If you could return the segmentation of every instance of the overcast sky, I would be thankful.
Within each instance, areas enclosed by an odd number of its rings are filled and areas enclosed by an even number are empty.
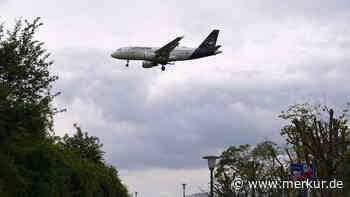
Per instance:
[[[91,135],[98,136],[103,143],[107,161],[118,169],[122,180],[132,192],[138,191],[141,197],[181,197],[181,183],[188,183],[188,194],[208,190],[209,173],[206,162],[200,158],[208,154],[217,154],[232,145],[255,144],[265,139],[282,142],[279,132],[283,122],[276,116],[290,105],[307,101],[323,103],[331,106],[340,107],[350,100],[350,22],[350,0],[293,1],[267,0],[236,1],[224,0],[216,2],[207,0],[198,1],[138,0],[118,1],[102,0],[98,1],[38,0],[34,1],[0,0],[0,21],[10,28],[16,18],[33,19],[39,15],[44,23],[36,37],[44,43],[55,62],[51,70],[61,78],[55,84],[55,91],[63,92],[55,102],[57,106],[67,108],[67,112],[56,116],[55,129],[56,135],[72,134],[75,122]],[[196,48],[214,27],[220,29],[218,44],[222,45],[223,53],[216,56],[169,65],[164,73],[159,68],[143,69],[140,61],[131,62],[129,68],[124,67],[126,62],[110,58],[111,51],[124,46],[161,46],[178,36],[184,35],[181,45]]]

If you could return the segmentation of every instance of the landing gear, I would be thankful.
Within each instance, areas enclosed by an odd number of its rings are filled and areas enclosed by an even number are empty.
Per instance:
[[[127,60],[127,62],[125,66],[128,67],[129,65],[129,60]]]
[[[165,66],[163,64],[161,68],[162,70],[163,72],[165,70]]]

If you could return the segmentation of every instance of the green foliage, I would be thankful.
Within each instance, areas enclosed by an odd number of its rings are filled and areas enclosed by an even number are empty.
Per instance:
[[[281,160],[280,156],[283,154],[279,147],[274,143],[270,141],[265,141],[253,147],[247,144],[238,147],[232,146],[222,152],[215,175],[217,180],[216,189],[216,193],[220,196],[238,196],[249,193],[252,196],[271,196],[274,194],[278,194],[276,190],[270,189],[249,188],[247,184],[239,190],[235,190],[232,185],[233,181],[238,178],[239,178],[245,181],[268,180],[280,180],[285,179],[288,175],[288,168],[285,161]]]
[[[337,116],[335,110],[324,105],[315,105],[307,103],[290,106],[287,111],[283,111],[279,117],[290,122],[281,129],[281,135],[286,138],[286,147],[280,147],[276,144],[270,141],[265,141],[253,147],[249,145],[242,145],[238,147],[230,147],[222,153],[216,173],[217,182],[216,191],[220,196],[232,196],[249,193],[252,196],[271,196],[275,195],[280,196],[281,192],[287,192],[286,194],[290,196],[296,196],[296,190],[266,190],[247,188],[243,188],[239,191],[234,191],[231,185],[233,180],[238,177],[244,180],[288,180],[288,168],[290,163],[299,162],[315,163],[315,174],[318,179],[325,180],[333,180],[331,179],[343,180],[345,188],[339,191],[321,190],[311,190],[311,196],[349,196],[350,192],[350,154],[349,150],[350,144],[350,131],[348,127],[349,109],[349,104]]]
[[[253,178],[257,171],[258,166],[254,165],[255,164],[252,158],[250,153],[251,149],[251,145],[245,144],[247,145],[242,145],[238,147],[232,146],[227,149],[228,150],[223,151],[220,157],[216,171],[215,175],[217,182],[215,186],[215,192],[220,196],[237,196],[243,192],[248,192],[249,188],[243,188],[239,190],[235,190],[232,186],[233,181],[237,178],[245,179],[246,178],[250,179]]]
[[[345,152],[350,144],[349,137],[350,131],[347,125],[348,119],[347,120],[349,104],[337,118],[335,115],[333,109],[326,106],[316,105],[312,105],[307,103],[305,104],[292,106],[285,112],[280,115],[281,119],[290,120],[290,124],[282,128],[281,135],[286,137],[286,142],[292,145],[297,155],[297,160],[307,162],[317,163],[317,166],[322,166],[322,169],[316,169],[320,178],[326,179],[337,178],[336,167],[344,164],[344,160],[343,156]],[[327,166],[327,170],[323,170],[326,168]]]
[[[101,150],[102,144],[101,145],[98,138],[93,136],[88,136],[87,132],[83,133],[80,128],[75,123],[74,126],[76,130],[76,135],[75,133],[73,137],[70,137],[66,134],[62,139],[60,142],[61,145],[79,155],[80,157],[89,159],[95,162],[103,162],[103,156],[104,152]]]
[[[53,115],[57,112],[51,105],[52,100],[57,94],[51,94],[52,82],[56,81],[58,76],[52,76],[48,69],[52,62],[48,60],[49,54],[42,48],[43,44],[34,39],[34,35],[38,27],[42,25],[37,17],[31,24],[26,19],[24,23],[20,20],[18,20],[12,32],[8,30],[5,38],[3,34],[3,27],[1,27],[0,48],[0,107],[3,115],[0,118],[0,128],[5,129],[1,131],[0,142],[2,137],[11,135],[10,130],[14,129],[19,132],[26,128],[30,129],[38,137],[45,137],[48,133],[48,129],[52,130]]]
[[[337,117],[335,114],[335,110],[324,105],[315,105],[307,103],[290,106],[287,111],[281,113],[280,118],[290,121],[290,123],[281,129],[281,135],[285,136],[287,143],[291,145],[296,155],[295,161],[315,164],[315,173],[318,178],[322,180],[330,180],[334,179],[343,180],[345,171],[344,165],[346,165],[346,153],[350,144],[349,136],[350,131],[347,125],[348,121],[349,103],[346,107]],[[315,191],[324,196],[331,196],[330,191],[326,190],[321,191]]]
[[[127,189],[122,185],[117,172],[113,167],[98,163],[92,162],[88,159],[82,158],[78,156],[73,152],[68,149],[63,148],[57,144],[53,144],[47,141],[39,144],[33,144],[29,149],[23,140],[13,145],[17,148],[11,152],[12,158],[12,163],[7,160],[1,160],[1,179],[7,181],[3,181],[3,189],[0,193],[6,194],[7,192],[11,196],[71,196],[116,196],[127,197]],[[0,154],[0,157],[7,158],[6,156]]]
[[[117,170],[111,166],[106,165],[103,161],[102,145],[97,137],[91,137],[86,133],[81,132],[80,128],[75,125],[77,132],[73,137],[66,136],[62,139],[52,135],[53,115],[59,111],[52,107],[52,101],[57,94],[51,94],[52,83],[58,78],[49,73],[48,67],[52,65],[52,61],[48,61],[49,54],[43,48],[43,44],[34,39],[34,35],[38,27],[42,25],[38,18],[31,22],[18,20],[13,31],[8,31],[5,36],[2,25],[0,28],[0,197],[7,197],[13,196],[22,197],[35,197],[44,196],[61,197],[100,196],[127,197],[129,193],[118,177]]]

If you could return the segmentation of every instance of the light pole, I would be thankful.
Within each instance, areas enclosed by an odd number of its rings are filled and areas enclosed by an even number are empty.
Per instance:
[[[213,192],[213,173],[216,163],[216,159],[220,158],[216,156],[206,156],[202,158],[208,160],[208,167],[210,171],[210,197],[214,197]]]
[[[185,197],[185,192],[186,184],[184,184],[186,183],[182,184],[183,188],[183,197]]]
[[[137,197],[137,192],[135,192],[135,197]]]

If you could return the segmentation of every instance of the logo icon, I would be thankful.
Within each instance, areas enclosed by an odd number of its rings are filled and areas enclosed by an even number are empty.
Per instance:
[[[312,179],[314,175],[314,167],[312,164],[302,163],[292,163],[290,166],[290,170],[291,176],[294,181],[299,181],[308,179]]]
[[[213,45],[214,43],[214,41],[208,41],[207,44],[209,46]]]

